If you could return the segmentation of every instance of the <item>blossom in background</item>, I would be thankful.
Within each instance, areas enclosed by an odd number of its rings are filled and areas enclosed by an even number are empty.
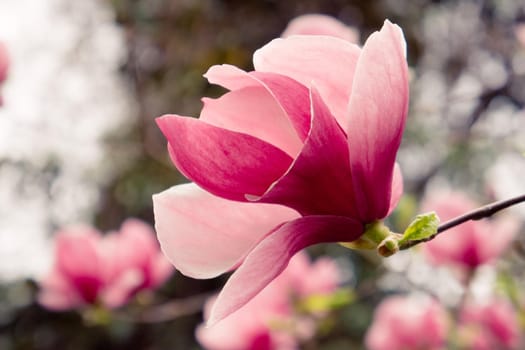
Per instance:
[[[334,261],[328,258],[321,258],[311,263],[306,253],[300,252],[291,259],[287,268],[260,293],[235,313],[210,327],[206,327],[203,323],[196,329],[196,336],[201,345],[210,350],[248,350],[296,349],[300,340],[308,339],[314,335],[315,329],[315,322],[311,324],[304,314],[298,315],[296,308],[299,301],[312,296],[327,295],[336,291],[341,279],[339,271]],[[209,317],[210,310],[217,297],[212,297],[205,305],[205,317]]]
[[[493,200],[505,200],[515,196],[518,193],[525,193],[525,183],[522,179],[522,174],[525,174],[525,159],[524,155],[516,151],[517,152],[509,152],[500,154],[496,160],[492,164],[485,174],[487,186],[487,191],[491,196]],[[525,206],[520,205],[509,207],[508,211],[524,220],[525,217]]]
[[[44,307],[55,310],[69,309],[91,304],[100,303],[108,307],[117,307],[124,304],[139,291],[154,288],[163,283],[173,272],[173,267],[159,250],[152,228],[139,220],[129,219],[123,223],[119,232],[103,235],[93,228],[81,226],[64,229],[57,234],[55,244],[55,260],[51,270],[40,283],[41,288],[38,299]]]
[[[305,247],[322,242],[349,242],[360,238],[366,225],[385,218],[394,208],[402,194],[402,177],[395,159],[404,128],[408,106],[408,87],[404,37],[400,28],[386,20],[383,28],[370,36],[362,48],[341,39],[327,36],[295,36],[274,40],[253,54],[255,71],[245,72],[231,65],[212,66],[205,75],[211,83],[222,85],[231,91],[217,99],[206,98],[199,119],[169,114],[156,120],[167,140],[170,156],[177,168],[195,183],[179,185],[154,196],[155,225],[163,251],[182,274],[196,278],[210,278],[237,268],[217,298],[209,320],[210,325],[240,308],[283,271],[292,256]]]
[[[444,308],[436,301],[432,299],[413,296],[394,296],[386,299],[378,306],[374,314],[373,322],[367,332],[365,342],[368,350],[391,350],[422,349],[431,350],[446,349],[445,344],[449,329],[449,323],[447,314]]]
[[[521,46],[525,47],[525,23],[522,22],[514,26],[514,33],[517,40]]]
[[[517,232],[519,222],[505,215],[492,220],[469,221],[453,228],[429,242],[423,245],[423,251],[430,261],[436,264],[453,264],[468,268],[473,269],[498,257],[508,246]],[[461,192],[446,192],[430,193],[423,201],[423,209],[436,211],[442,222],[446,221],[479,207],[480,206]]]
[[[9,63],[9,58],[8,54],[7,49],[4,44],[0,41],[0,86],[1,86],[3,82],[7,79]],[[0,106],[4,103],[0,94]]]
[[[458,340],[461,349],[478,350],[490,350],[497,349],[504,350],[517,349],[520,343],[520,331],[518,317],[516,311],[508,302],[501,300],[495,300],[482,304],[467,303],[461,311],[459,323]]]
[[[344,24],[344,23],[328,15],[316,14],[305,14],[297,17],[290,21],[281,36],[286,37],[293,35],[324,35],[336,37],[346,40],[353,43],[357,43],[359,39],[359,34],[357,30]]]

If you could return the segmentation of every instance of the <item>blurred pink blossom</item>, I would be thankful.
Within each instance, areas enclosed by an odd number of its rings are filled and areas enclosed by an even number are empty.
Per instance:
[[[518,23],[514,28],[514,33],[519,43],[524,47],[525,47],[525,23]]]
[[[508,302],[501,300],[495,300],[484,304],[468,304],[462,309],[460,317],[459,338],[460,345],[469,350],[491,350],[496,349],[503,350],[518,349],[520,342],[520,333],[518,317],[516,311]]]
[[[7,49],[4,44],[0,41],[0,87],[2,84],[7,78],[9,63],[9,58],[8,54]],[[0,94],[0,106],[4,103]]]
[[[281,36],[286,37],[293,35],[324,35],[337,37],[352,43],[357,43],[359,39],[359,34],[357,30],[344,24],[344,23],[328,15],[316,14],[305,14],[297,17],[290,21]]]
[[[434,264],[454,264],[473,269],[496,258],[508,247],[518,230],[518,222],[509,216],[502,216],[492,220],[470,221],[455,227],[437,237],[423,246],[423,251]],[[428,195],[424,200],[422,206],[425,211],[435,210],[442,222],[446,221],[472,210],[480,206],[461,192],[441,192]]]
[[[253,54],[255,71],[245,72],[231,65],[213,66],[205,75],[211,83],[222,85],[231,91],[217,99],[203,98],[204,106],[198,119],[176,115],[166,115],[156,120],[167,140],[171,159],[180,171],[195,183],[176,186],[153,197],[156,227],[163,250],[179,271],[193,278],[210,278],[237,268],[219,295],[210,316],[210,324],[223,318],[244,305],[284,270],[293,254],[308,246],[323,242],[351,242],[360,237],[366,224],[385,218],[395,207],[402,193],[402,178],[395,159],[404,128],[408,105],[408,85],[405,41],[401,29],[387,20],[381,30],[372,34],[362,48],[341,39],[327,36],[295,36],[274,40]]]
[[[57,234],[55,244],[55,259],[53,267],[40,283],[41,289],[38,299],[40,303],[47,308],[55,310],[69,309],[99,302],[108,307],[118,307],[124,304],[139,291],[155,288],[164,282],[173,272],[173,267],[160,251],[153,232],[150,226],[138,220],[128,219],[123,224],[119,232],[103,235],[95,229],[85,226],[79,226],[64,229]]]
[[[321,258],[311,263],[306,253],[300,252],[291,259],[288,267],[256,296],[234,314],[210,327],[206,327],[203,323],[196,329],[196,336],[201,345],[210,350],[272,350],[297,349],[299,339],[308,339],[314,335],[315,326],[311,327],[306,320],[302,320],[302,316],[294,315],[294,303],[302,298],[314,295],[333,293],[340,282],[340,274],[333,260],[326,258]],[[212,297],[205,306],[205,318],[209,317],[211,309],[217,297]]]
[[[386,299],[378,306],[374,314],[374,320],[366,335],[365,341],[366,345],[369,350],[394,350],[417,349],[433,350],[446,349],[445,345],[449,327],[449,323],[447,314],[444,308],[436,301],[429,298],[423,298],[412,296],[394,296]]]

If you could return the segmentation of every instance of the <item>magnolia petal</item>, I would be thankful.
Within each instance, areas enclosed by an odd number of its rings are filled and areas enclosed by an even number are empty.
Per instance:
[[[106,281],[106,285],[111,283],[126,269],[133,266],[133,262],[127,260],[127,258],[134,259],[133,250],[126,244],[126,240],[121,238],[124,236],[116,232],[109,232],[101,238],[97,248],[100,264],[102,267],[101,272],[104,277],[104,281]]]
[[[83,304],[84,303],[73,286],[69,284],[67,279],[56,269],[53,269],[40,283],[40,291],[38,295],[38,302],[47,309],[54,310],[65,310],[73,308]]]
[[[289,138],[288,142],[294,141],[299,143],[305,139],[309,129],[310,121],[308,98],[308,90],[305,86],[290,78],[281,74],[257,72],[246,72],[236,67],[229,65],[212,66],[205,75],[211,83],[220,85],[233,91],[249,88],[257,88],[261,96],[260,100],[254,99],[254,103],[243,113],[239,110],[252,101],[244,101],[244,98],[235,99],[237,104],[230,110],[236,113],[237,118],[230,123],[228,116],[231,112],[213,119],[222,121],[223,125],[218,125],[231,130],[243,132],[260,138],[285,150],[277,144],[266,137],[284,134]],[[201,115],[201,119],[205,118],[208,122],[213,123],[204,115],[205,109]],[[257,135],[263,130],[268,130],[263,137]],[[266,110],[270,108],[279,108],[274,111]],[[202,99],[207,103],[210,99]]]
[[[286,112],[290,121],[294,127],[301,141],[304,142],[308,134],[310,127],[311,113],[309,101],[309,91],[307,87],[288,77],[280,74],[259,72],[253,72],[250,74],[260,80],[271,92],[279,102],[282,107]]]
[[[304,215],[318,215],[322,214],[339,215],[351,217],[357,217],[357,211],[354,204],[353,193],[346,136],[326,106],[316,90],[312,87],[311,94],[312,124],[309,135],[301,152],[287,173],[272,186],[259,200],[263,202],[283,204],[295,209]]]
[[[357,43],[359,39],[359,34],[357,30],[344,24],[344,23],[331,16],[320,14],[306,14],[297,17],[290,21],[284,32],[282,33],[281,37],[287,37],[293,35],[326,35],[340,38],[353,43]]]
[[[166,257],[165,255],[159,252],[157,256],[152,258],[150,265],[149,271],[151,287],[156,287],[161,285],[167,280],[168,280],[175,271],[174,267]]]
[[[315,244],[325,242],[352,241],[360,237],[363,231],[363,226],[357,221],[346,217],[326,215],[322,216],[312,216],[302,217],[284,224],[277,228],[259,243],[246,257],[240,266],[233,274],[223,288],[214,305],[207,323],[210,326],[219,321],[243,306],[262,290],[285,269],[292,256],[303,248]]]
[[[401,170],[399,164],[396,162],[394,166],[394,169],[391,189],[390,206],[389,205],[388,215],[396,208],[402,196],[404,188],[403,182],[403,178]]]
[[[400,144],[405,123],[408,107],[408,70],[404,52],[404,39],[401,29],[387,20],[380,32],[373,33],[366,42],[358,61],[348,111],[347,130],[353,181],[361,220],[368,222],[385,217],[389,210],[393,172],[396,154]]]
[[[157,235],[164,253],[180,272],[188,276],[196,278],[212,278],[233,268],[253,247],[264,236],[278,225],[298,217],[297,213],[291,209],[277,205],[249,203],[240,203],[226,200],[212,195],[201,189],[194,184],[184,184],[176,186],[153,196],[154,211]]]
[[[66,294],[52,290],[44,290],[39,294],[38,299],[39,304],[46,308],[50,310],[61,311],[72,309],[83,304],[83,302],[73,298],[70,298],[68,294]]]
[[[478,236],[480,239],[480,255],[483,257],[484,261],[490,261],[496,258],[504,252],[509,246],[519,232],[521,225],[519,220],[511,215],[501,215],[486,225],[485,229],[490,230],[491,233],[482,238]],[[493,239],[487,238],[496,233],[497,231],[497,239]]]
[[[134,293],[140,286],[144,284],[144,273],[139,269],[130,267],[114,278],[111,282],[100,294],[100,301],[106,306],[110,308],[116,308],[125,304],[130,300]]]
[[[129,268],[133,267],[140,268],[146,268],[152,258],[159,253],[159,247],[152,227],[144,222],[136,219],[128,219],[122,223],[120,230],[119,238],[117,242],[118,246],[112,254],[118,254],[112,258],[120,258],[122,264],[125,265],[124,268]]]
[[[280,316],[273,306],[273,300],[269,299],[265,299],[258,302],[256,300],[241,311],[234,314],[226,320],[218,323],[212,327],[208,327],[204,324],[200,324],[196,329],[195,334],[196,338],[205,349],[222,350],[251,350],[274,349],[271,347],[256,347],[252,346],[253,342],[263,334],[270,334],[270,328],[268,324],[268,320],[264,318],[264,314],[274,312],[271,316],[276,317]],[[204,314],[204,319],[207,319],[209,314],[216,299],[216,294],[206,301],[203,312]],[[284,297],[286,291],[279,290]]]
[[[152,227],[141,220],[133,219],[127,219],[121,226],[119,234],[107,235],[108,239],[114,237],[112,247],[108,247],[107,252],[108,257],[106,265],[109,266],[110,276],[112,280],[116,279],[123,271],[137,269],[141,272],[140,284],[136,288],[144,289],[153,288],[159,285],[173,273],[173,266],[161,252],[158,241]],[[126,285],[131,285],[127,281]]]
[[[227,64],[220,65],[215,65],[209,68],[207,72],[203,76],[208,80],[210,84],[214,84],[219,85],[231,91],[260,85],[254,77],[250,76],[250,74],[235,66]]]
[[[0,44],[0,83],[4,82],[7,78],[9,65],[10,65],[8,52],[6,47],[1,41]]]
[[[98,232],[88,227],[80,226],[76,226],[58,233],[56,237],[56,260],[57,268],[67,279],[73,281],[79,278],[91,277],[103,280],[100,267],[100,258],[97,247],[101,236]]]
[[[310,86],[313,80],[318,88],[320,94],[341,126],[346,126],[345,116],[354,77],[354,71],[360,51],[359,47],[344,40],[333,37],[304,35],[306,36],[292,36],[285,39],[275,39],[254,53],[253,60],[256,71],[265,72],[272,72],[288,76],[296,80],[305,86]]]
[[[276,147],[252,136],[219,128],[193,118],[170,115],[157,118],[157,123],[169,142],[169,149],[172,160],[179,170],[187,177],[195,182],[201,187],[218,196],[229,199],[245,201],[245,195],[262,195],[273,182],[284,174],[292,162],[292,158]]]
[[[285,152],[291,157],[295,157],[300,151],[302,143],[290,123],[286,114],[272,96],[264,87],[259,86],[257,87],[248,87],[230,92],[217,99],[203,99],[204,106],[200,116],[200,120],[215,126],[233,131],[247,134],[264,141],[276,147]]]

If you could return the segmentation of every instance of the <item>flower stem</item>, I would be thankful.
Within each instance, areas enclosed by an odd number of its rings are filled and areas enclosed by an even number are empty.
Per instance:
[[[525,194],[524,194],[508,199],[491,203],[457,217],[445,222],[438,226],[437,232],[433,235],[423,239],[410,241],[400,247],[401,250],[405,250],[421,243],[429,241],[437,237],[440,233],[471,220],[478,220],[487,218],[500,211],[507,208],[520,203],[525,202]]]

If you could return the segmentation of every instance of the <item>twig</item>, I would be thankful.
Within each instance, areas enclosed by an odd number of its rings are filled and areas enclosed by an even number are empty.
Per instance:
[[[432,240],[441,233],[449,229],[471,220],[478,220],[487,218],[500,211],[514,205],[525,202],[525,194],[505,200],[499,201],[486,205],[450,220],[443,223],[438,227],[437,232],[433,235],[423,239],[410,241],[400,247],[400,250],[405,250],[418,244]]]
[[[153,306],[138,313],[119,313],[116,315],[119,319],[139,323],[156,323],[170,321],[183,316],[194,314],[201,311],[207,299],[217,293],[204,293],[182,299],[175,300],[164,304]]]

